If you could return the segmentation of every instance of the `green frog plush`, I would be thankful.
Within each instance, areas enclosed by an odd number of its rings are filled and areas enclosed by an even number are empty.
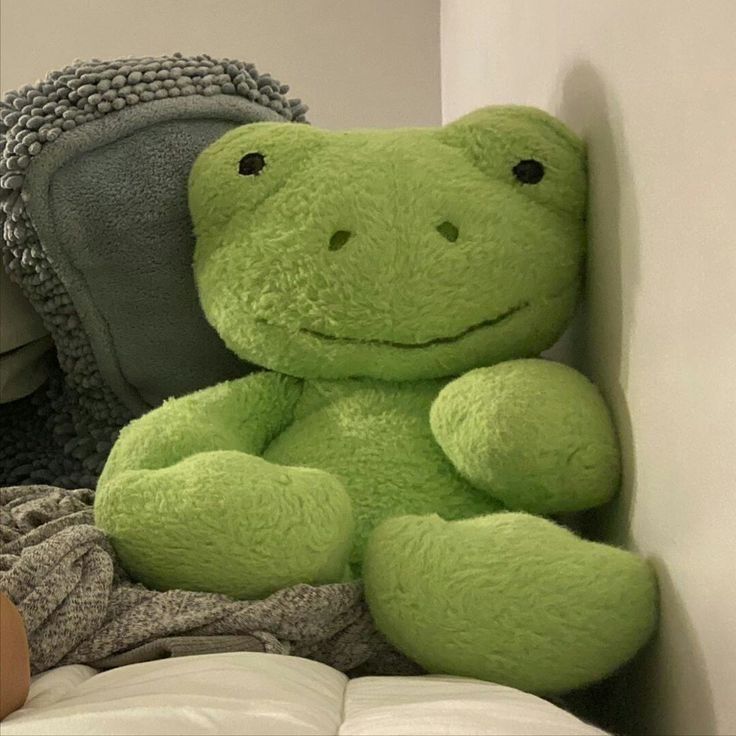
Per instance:
[[[231,130],[199,156],[190,176],[190,203],[197,239],[194,267],[202,308],[232,352],[268,370],[169,401],[124,428],[99,482],[95,513],[130,574],[151,587],[215,591],[238,598],[258,598],[297,583],[323,584],[363,576],[367,602],[379,628],[396,647],[431,672],[472,676],[541,693],[560,693],[601,679],[631,658],[653,632],[657,590],[649,565],[630,552],[582,539],[544,516],[591,508],[610,500],[619,482],[619,449],[611,419],[597,388],[572,368],[536,357],[559,337],[571,317],[580,289],[584,258],[586,167],[583,145],[560,121],[524,106],[481,109],[443,128],[326,132],[305,125],[258,123]]]

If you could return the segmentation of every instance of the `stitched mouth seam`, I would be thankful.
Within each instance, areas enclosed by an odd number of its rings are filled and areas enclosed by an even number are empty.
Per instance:
[[[385,346],[408,349],[429,347],[438,344],[452,343],[473,332],[483,328],[497,325],[517,313],[530,306],[530,301],[525,301],[497,316],[480,322],[470,326],[454,336],[436,338],[420,343],[405,343],[376,339],[362,339],[330,335],[308,328],[299,328],[297,332],[314,336],[324,340],[356,344]],[[552,294],[548,295],[547,299],[552,300],[560,298],[570,287],[572,283],[577,283],[577,277]],[[283,329],[287,328],[274,324],[263,318],[257,316],[255,323]]]
[[[523,309],[529,306],[529,302],[524,302],[491,319],[484,320],[468,327],[454,336],[434,338],[420,343],[406,343],[377,339],[364,339],[334,336],[315,330],[307,328],[300,328],[299,332],[315,336],[321,339],[337,342],[347,342],[364,345],[384,346],[408,349],[414,349],[430,347],[436,345],[454,342],[473,332],[483,328],[497,325]]]

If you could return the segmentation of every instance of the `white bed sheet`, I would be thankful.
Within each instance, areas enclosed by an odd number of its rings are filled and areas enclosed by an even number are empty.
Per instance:
[[[412,736],[428,735],[463,736],[600,736],[605,733],[542,699],[510,688],[465,678],[438,676],[408,677],[367,677],[351,680],[332,668],[306,659],[259,653],[226,653],[159,660],[101,672],[82,665],[59,667],[34,678],[27,704],[0,724],[1,736],[162,735],[229,734],[261,736],[291,735]]]

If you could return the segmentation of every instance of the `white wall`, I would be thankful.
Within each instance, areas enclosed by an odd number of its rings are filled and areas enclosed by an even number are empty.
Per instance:
[[[659,572],[662,596],[661,633],[629,681],[629,707],[642,722],[635,734],[736,734],[736,264],[736,2],[663,0],[442,0],[442,73],[444,118],[449,121],[479,105],[510,102],[536,105],[558,115],[588,140],[591,164],[590,259],[587,307],[582,332],[587,370],[599,381],[615,410],[626,454],[625,488],[618,502],[603,515],[605,536],[651,556]]]
[[[0,88],[3,92],[39,78],[48,70],[69,64],[73,59],[184,52],[227,56],[255,62],[260,72],[270,72],[291,86],[291,95],[305,100],[310,106],[309,120],[317,125],[334,128],[438,124],[440,117],[439,0],[217,0],[0,0]]]

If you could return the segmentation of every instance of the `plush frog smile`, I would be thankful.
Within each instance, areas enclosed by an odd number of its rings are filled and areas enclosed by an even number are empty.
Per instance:
[[[542,516],[590,508],[608,501],[619,484],[619,450],[611,419],[597,388],[571,368],[535,358],[562,334],[576,304],[584,261],[586,166],[582,143],[554,117],[530,108],[500,107],[481,110],[445,127],[388,131],[323,132],[304,125],[259,123],[232,130],[200,155],[190,175],[190,204],[197,240],[193,269],[204,313],[233,353],[267,370],[165,403],[124,429],[98,485],[96,515],[132,576],[152,586],[214,591],[237,597],[261,597],[295,583],[325,584],[360,576],[377,626],[396,647],[431,671],[473,676],[544,693],[561,692],[602,678],[629,659],[650,635],[655,619],[655,585],[645,562],[626,551],[586,541]]]
[[[348,342],[358,342],[362,344],[371,344],[379,346],[387,346],[403,348],[419,348],[428,347],[432,345],[447,342],[454,342],[474,331],[480,329],[493,326],[501,322],[527,306],[529,303],[525,303],[509,310],[495,318],[483,321],[467,328],[457,335],[450,337],[439,337],[424,342],[410,343],[402,343],[378,339],[362,338],[349,338],[330,335],[306,328],[302,328],[298,331],[329,340],[336,340]]]

